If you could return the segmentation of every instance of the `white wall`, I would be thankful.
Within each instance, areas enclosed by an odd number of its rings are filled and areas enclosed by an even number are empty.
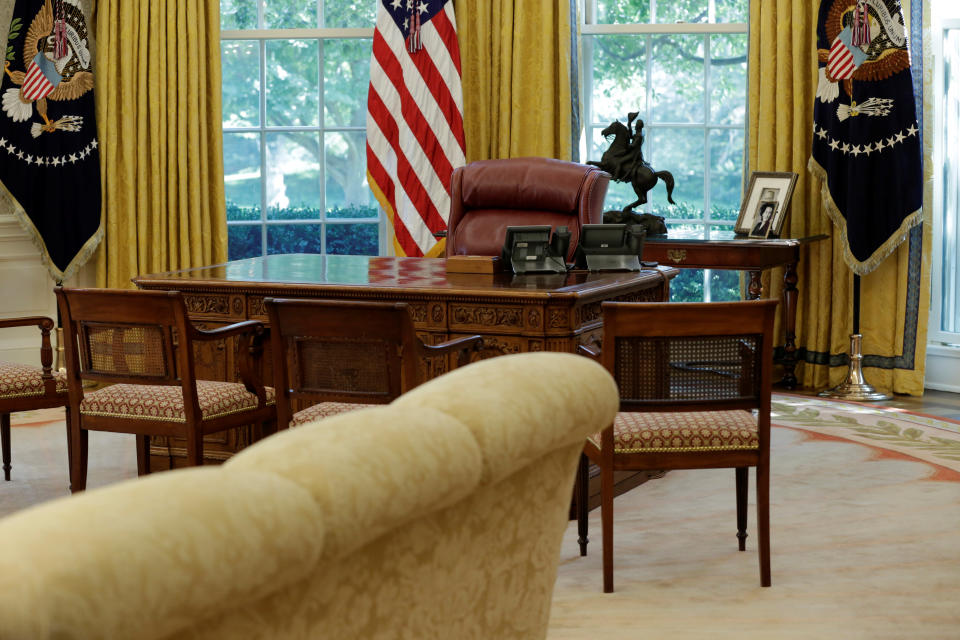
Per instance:
[[[11,213],[0,211],[0,317],[4,318],[24,316],[44,315],[56,319],[56,304],[53,289],[54,283],[46,269],[41,263],[39,251]],[[19,362],[39,365],[40,331],[34,327],[6,328],[0,331],[0,360]],[[81,273],[66,284],[77,286],[93,286],[95,273],[89,263]]]

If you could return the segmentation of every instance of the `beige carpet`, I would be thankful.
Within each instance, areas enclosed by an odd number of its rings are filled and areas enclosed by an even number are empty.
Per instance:
[[[806,397],[777,395],[772,440],[771,528],[773,587],[761,589],[753,528],[744,554],[736,550],[733,470],[678,471],[647,483],[615,501],[615,594],[602,594],[599,509],[591,513],[591,544],[586,559],[578,555],[574,522],[565,536],[548,638],[594,638],[921,639],[960,639],[960,425],[928,417]],[[756,517],[751,494],[751,521]]]
[[[746,553],[736,552],[733,470],[678,471],[643,485],[616,500],[616,593],[604,595],[601,589],[599,510],[592,512],[590,556],[578,556],[575,523],[571,523],[563,541],[549,639],[685,638],[828,639],[960,639],[960,424],[925,416],[797,396],[776,396],[772,449],[772,588],[761,589],[752,528]],[[0,515],[67,494],[65,430],[57,409],[15,415],[13,434],[13,482],[0,482]],[[135,475],[135,454],[132,436],[91,433],[88,485],[92,488]]]

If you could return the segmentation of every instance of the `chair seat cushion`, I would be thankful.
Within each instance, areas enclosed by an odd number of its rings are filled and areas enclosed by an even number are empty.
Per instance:
[[[291,420],[291,426],[298,426],[324,418],[334,416],[351,411],[359,409],[368,408],[374,405],[359,403],[329,402],[323,402],[308,407],[294,414]]]
[[[122,384],[115,384],[87,394],[79,406],[82,415],[165,421],[184,423],[186,419],[182,388],[178,386]],[[257,396],[247,390],[243,384],[226,382],[197,380],[196,384],[198,398],[203,420],[210,420],[255,409],[257,405]],[[273,404],[275,400],[274,388],[265,387],[267,404]]]
[[[614,453],[677,452],[740,450],[755,450],[759,448],[757,422],[752,413],[744,410],[729,410],[725,411],[681,412],[622,412],[617,415],[614,424]],[[601,436],[599,432],[588,439],[595,447],[600,448]]]
[[[38,367],[7,362],[0,362],[0,398],[36,397],[44,395],[44,387],[42,375],[42,370]],[[61,394],[67,394],[68,389],[65,375],[55,370],[52,374],[56,380],[56,393]]]

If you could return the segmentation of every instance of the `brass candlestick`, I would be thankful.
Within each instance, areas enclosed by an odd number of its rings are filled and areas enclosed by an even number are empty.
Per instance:
[[[875,401],[888,400],[892,398],[891,394],[877,390],[865,381],[862,372],[862,352],[861,348],[862,334],[855,333],[850,336],[851,340],[849,369],[846,379],[838,386],[821,392],[817,395],[823,397],[853,401]]]

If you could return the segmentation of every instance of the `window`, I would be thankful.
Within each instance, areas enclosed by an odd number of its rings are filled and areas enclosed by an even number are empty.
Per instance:
[[[365,131],[369,61],[377,3],[373,0],[221,0],[224,166],[230,260],[277,253],[380,254],[385,220],[366,182]]]
[[[674,205],[670,205],[662,181],[648,193],[649,203],[636,209],[664,216],[672,237],[731,238],[738,213],[744,177],[748,23],[748,0],[582,0],[583,59],[581,64],[584,135],[581,146],[582,159],[599,160],[608,143],[600,132],[616,119],[626,124],[628,113],[637,112],[645,133],[644,157],[657,171],[669,170],[675,178]],[[740,298],[739,274],[735,271],[683,270],[671,285],[673,300],[727,300]],[[621,208],[637,199],[630,184],[613,182],[604,205],[608,209]]]
[[[957,256],[960,246],[960,148],[960,137],[960,18],[942,19],[939,29],[935,29],[934,46],[935,74],[934,78],[935,112],[934,166],[939,168],[934,183],[934,250],[932,256],[933,291],[929,336],[931,340],[954,344],[960,343],[960,263]]]

